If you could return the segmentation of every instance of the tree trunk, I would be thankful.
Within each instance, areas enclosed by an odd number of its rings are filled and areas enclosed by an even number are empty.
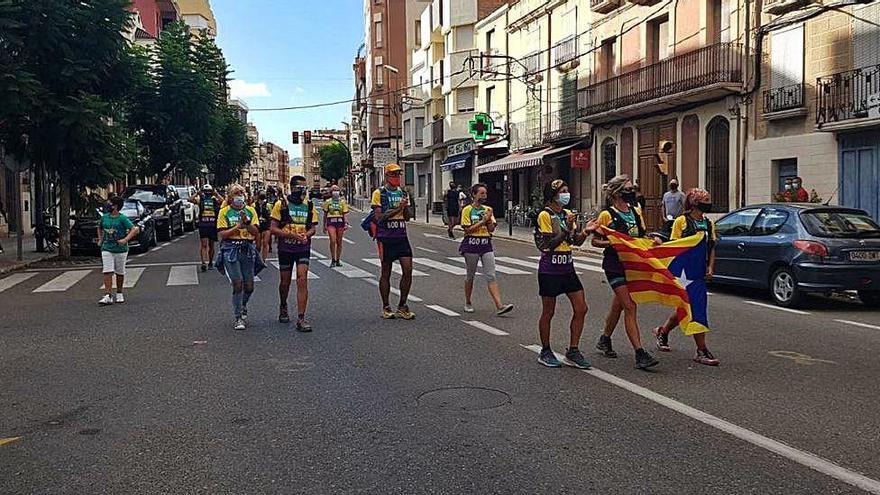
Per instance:
[[[59,229],[60,233],[59,246],[59,258],[63,260],[69,260],[71,256],[70,233],[70,189],[69,178],[60,177],[58,185],[59,205]]]

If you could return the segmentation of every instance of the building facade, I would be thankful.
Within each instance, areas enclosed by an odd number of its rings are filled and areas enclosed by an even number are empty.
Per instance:
[[[348,138],[348,134],[345,130],[327,129],[311,131],[311,143],[302,142],[301,146],[302,154],[304,176],[309,187],[320,187],[324,181],[321,176],[320,155],[320,149],[335,142],[347,143]]]
[[[177,0],[133,0],[130,9],[134,15],[131,30],[127,34],[128,40],[142,44],[148,44],[155,43],[165,26],[180,19],[181,13],[179,4]]]
[[[191,31],[195,34],[205,33],[212,38],[217,36],[217,24],[209,0],[176,0],[180,6],[180,13],[181,19],[189,26]]]

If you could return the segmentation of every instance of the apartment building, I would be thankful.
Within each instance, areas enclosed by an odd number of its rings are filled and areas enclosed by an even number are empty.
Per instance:
[[[302,153],[304,177],[306,177],[306,183],[311,187],[320,187],[322,183],[320,161],[320,149],[333,143],[340,141],[344,144],[348,139],[348,134],[345,130],[324,129],[311,131],[311,143],[302,142],[301,147]]]
[[[206,33],[212,38],[217,36],[217,24],[209,0],[176,0],[180,5],[180,17],[190,28],[193,34]]]
[[[748,204],[769,201],[782,191],[787,178],[801,177],[805,188],[825,201],[865,209],[877,219],[880,215],[880,98],[880,2],[855,3],[836,5],[832,8],[820,5],[807,5],[789,0],[778,0],[764,3],[761,47],[763,52],[760,83],[750,113],[753,124],[750,129],[745,179]]]
[[[155,43],[165,26],[180,19],[181,14],[180,7],[177,0],[133,0],[130,9],[134,15],[131,30],[127,34],[128,40],[142,44],[148,44]]]

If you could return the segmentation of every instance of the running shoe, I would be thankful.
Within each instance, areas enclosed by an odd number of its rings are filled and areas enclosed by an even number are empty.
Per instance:
[[[564,363],[569,366],[582,369],[590,369],[591,365],[589,361],[584,357],[580,350],[576,348],[573,349],[569,348],[565,355],[565,359]]]
[[[102,299],[100,299],[98,303],[103,306],[110,305],[114,304],[114,297],[109,294],[105,294]]]
[[[399,306],[395,314],[395,317],[406,320],[411,320],[415,319],[416,315],[409,310],[408,306],[404,305],[405,306]]]
[[[695,354],[694,361],[700,364],[711,366],[720,366],[720,361],[707,349],[698,349]]]
[[[246,326],[245,321],[241,318],[236,318],[234,326],[234,330],[241,331],[245,330]]]
[[[124,297],[122,293],[116,293],[115,298],[115,303],[124,303],[125,301]]]
[[[312,326],[307,322],[305,318],[298,318],[296,325],[296,330],[303,333],[307,333],[312,331]]]
[[[448,232],[448,238],[451,239],[455,239],[455,237],[454,233],[450,232]]]
[[[658,365],[659,361],[652,355],[648,352],[642,348],[636,349],[636,363],[635,367],[638,369],[646,369]]]
[[[540,356],[539,354],[538,362],[547,367],[556,368],[561,367],[561,363],[556,357],[553,351],[549,349],[541,350]]]
[[[474,313],[475,311],[475,310],[472,304],[465,304],[464,308],[464,312],[467,313]]]
[[[510,312],[515,308],[512,304],[508,304],[501,307],[501,308],[496,311],[496,316],[501,316],[506,314]]]
[[[601,335],[597,344],[596,349],[603,353],[605,357],[612,358],[616,358],[617,354],[612,347],[612,343],[611,338],[604,335]]]
[[[212,262],[211,261],[208,265],[208,269],[211,270],[215,269],[214,268],[214,263]]]
[[[655,327],[652,332],[656,339],[656,344],[659,351],[666,352],[670,352],[671,348],[668,341],[669,340],[668,333],[664,332],[662,327]]]
[[[279,315],[278,319],[280,323],[289,323],[290,319],[287,306],[281,306],[279,310]]]
[[[207,270],[207,264],[203,263],[201,265],[201,270],[202,272],[206,272]]]
[[[243,320],[247,320],[248,316],[248,312],[246,307],[243,307],[242,310],[241,315],[241,319]]]
[[[384,307],[383,310],[382,318],[385,319],[395,319],[396,317],[396,313],[389,307]]]

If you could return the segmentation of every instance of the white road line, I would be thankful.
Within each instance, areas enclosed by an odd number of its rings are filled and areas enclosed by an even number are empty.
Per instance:
[[[138,268],[126,267],[126,272],[124,281],[123,288],[133,288],[139,280],[145,269],[146,268]],[[99,290],[104,288],[102,283],[102,285],[98,287]],[[114,286],[115,284],[115,276],[114,278]]]
[[[170,269],[168,278],[165,286],[175,286],[198,285],[199,281],[198,279],[197,268],[194,264],[189,266],[172,266]]]
[[[262,279],[258,276],[255,275],[254,280],[254,282],[262,282]]]
[[[456,239],[452,239],[447,236],[440,235],[427,233],[422,234],[426,237],[440,239],[448,241],[455,243],[460,243],[460,241]]]
[[[604,271],[601,267],[590,265],[575,262],[574,265],[576,269],[580,270],[591,271],[600,273],[604,273]],[[529,259],[540,260],[540,256],[531,256]]]
[[[157,249],[159,248],[168,246],[171,242],[171,241],[167,242],[166,242],[160,245]]]
[[[427,258],[413,258],[413,262],[455,275],[466,275],[467,271],[462,268],[437,261]]]
[[[426,307],[433,310],[446,316],[454,317],[458,317],[461,315],[458,313],[438,305],[426,305]]]
[[[327,235],[316,235],[312,237],[312,239],[327,240],[329,239],[329,236]]]
[[[152,247],[152,252],[154,252],[160,250],[164,247],[164,245],[160,245],[153,248]]]
[[[465,321],[463,322],[471,326],[487,332],[493,335],[502,336],[508,336],[508,333],[479,321]]]
[[[317,251],[313,249],[311,249],[311,254],[312,256],[317,258],[318,259],[326,259],[327,257]]]
[[[871,493],[880,495],[880,481],[868,477],[833,463],[812,453],[792,447],[707,413],[601,370],[594,368],[582,371],[608,383],[621,388],[719,430],[732,436],[831,477]],[[520,345],[536,353],[540,353],[540,345]]]
[[[366,258],[361,260],[377,267],[381,267],[381,262],[379,259],[371,258]],[[402,275],[402,270],[399,265],[396,263],[392,265],[392,271],[398,275]],[[422,277],[428,276],[428,274],[419,270],[413,269],[413,276],[417,276]]]
[[[363,278],[364,281],[370,284],[379,287],[379,281],[375,279],[371,278]],[[424,300],[414,295],[410,294],[408,297],[408,300],[414,302],[422,302]],[[397,296],[400,296],[400,292],[397,288],[391,287],[390,290],[391,293]]]
[[[770,304],[762,303],[754,301],[742,301],[746,304],[782,311],[802,315],[809,315],[809,312],[782,307]]]
[[[351,245],[355,245],[356,243],[356,242],[351,240],[346,237],[343,237],[342,239],[344,243]]]
[[[149,263],[127,264],[125,268],[129,269],[139,267],[156,267],[179,266],[190,265],[197,266],[201,264],[200,262],[164,262],[160,263]],[[70,266],[66,268],[51,268],[31,269],[25,271],[28,273],[53,272],[69,270]],[[101,265],[82,265],[77,268],[80,269],[87,269],[101,268]]]
[[[35,293],[57,292],[61,292],[65,291],[84,278],[92,271],[90,270],[72,270],[64,272],[53,279],[34,290]]]
[[[333,268],[333,270],[349,278],[368,278],[373,277],[373,274],[348,263],[342,262],[342,267]],[[320,260],[320,263],[329,268],[332,260]]]
[[[838,319],[833,320],[837,322],[855,326],[860,327],[878,330],[880,330],[880,326],[874,325],[848,320]]]
[[[0,292],[2,292],[13,287],[18,284],[27,280],[35,276],[37,273],[16,273],[0,280]]]
[[[525,271],[496,264],[496,271],[501,273],[513,275],[529,275],[530,273]],[[465,263],[464,259],[461,257],[448,257],[449,260]]]
[[[438,251],[431,249],[418,246],[416,249],[426,252],[434,254],[440,254]]]
[[[319,279],[320,277],[316,274],[309,270],[307,279]]]

